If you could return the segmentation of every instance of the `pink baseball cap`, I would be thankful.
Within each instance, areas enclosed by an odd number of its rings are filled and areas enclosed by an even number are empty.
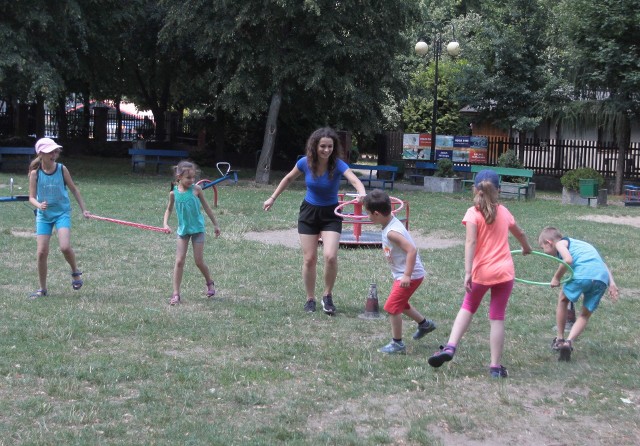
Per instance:
[[[36,154],[45,153],[49,153],[57,149],[63,147],[58,144],[51,138],[41,138],[36,142],[35,146]]]

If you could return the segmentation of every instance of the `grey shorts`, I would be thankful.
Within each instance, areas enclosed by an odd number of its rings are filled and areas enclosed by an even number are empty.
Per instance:
[[[191,238],[192,243],[197,243],[201,244],[205,242],[205,235],[206,234],[203,232],[192,234],[178,235],[178,239],[179,238],[188,242]]]

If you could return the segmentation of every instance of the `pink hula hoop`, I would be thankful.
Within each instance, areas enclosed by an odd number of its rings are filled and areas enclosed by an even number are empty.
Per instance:
[[[140,229],[155,231],[155,232],[170,233],[170,230],[159,227],[152,226],[143,224],[125,221],[111,218],[103,217],[91,214],[87,217],[89,218],[97,220],[110,222],[122,225],[134,227]]]

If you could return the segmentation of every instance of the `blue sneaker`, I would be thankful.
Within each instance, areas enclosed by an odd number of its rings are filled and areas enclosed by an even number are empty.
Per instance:
[[[405,354],[406,352],[406,348],[405,344],[401,341],[402,342],[397,342],[393,340],[390,343],[383,347],[379,349],[380,352],[390,354]]]
[[[416,340],[420,339],[426,335],[427,334],[435,330],[436,326],[434,322],[430,320],[426,320],[422,325],[419,325],[417,330],[413,335],[413,339]]]

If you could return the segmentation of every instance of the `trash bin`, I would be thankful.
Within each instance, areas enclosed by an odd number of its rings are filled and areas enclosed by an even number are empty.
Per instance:
[[[598,197],[598,181],[595,179],[579,179],[579,190],[580,196],[584,198],[589,197]]]

